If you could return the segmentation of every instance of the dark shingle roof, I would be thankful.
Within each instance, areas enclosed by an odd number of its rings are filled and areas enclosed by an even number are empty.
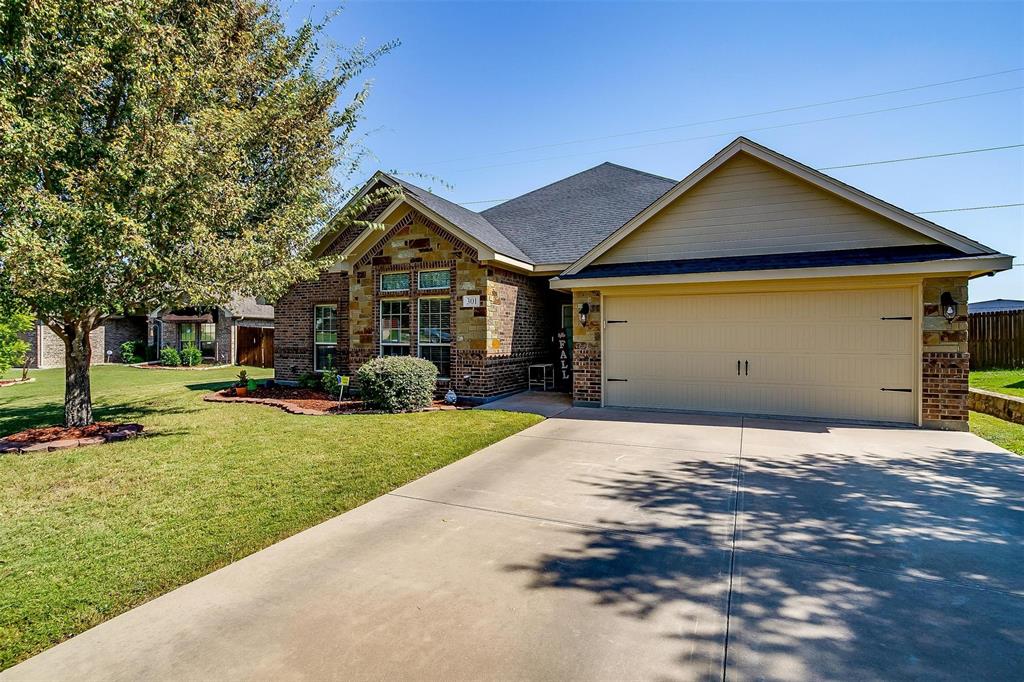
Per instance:
[[[969,313],[996,312],[1024,310],[1024,300],[1000,299],[993,299],[995,300],[983,301],[969,304]]]
[[[521,248],[534,263],[563,263],[575,261],[675,185],[676,181],[607,162],[488,209],[479,214]]]
[[[472,211],[399,178],[389,175],[388,177],[399,183],[404,193],[410,195],[429,209],[447,220],[492,249],[507,256],[530,263],[535,262],[506,236],[480,214]]]
[[[235,294],[226,306],[233,317],[242,317],[252,319],[274,319],[274,306],[272,305],[261,303],[254,297],[243,297]]]
[[[761,270],[886,264],[919,262],[962,257],[966,255],[953,248],[939,244],[862,249],[721,257],[697,259],[594,265],[589,265],[576,274],[559,276],[564,280],[574,279],[745,271],[750,270]]]

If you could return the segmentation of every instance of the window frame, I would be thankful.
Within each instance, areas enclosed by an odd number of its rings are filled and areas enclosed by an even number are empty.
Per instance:
[[[385,346],[391,348],[399,347],[409,349],[405,356],[410,356],[412,349],[413,312],[412,307],[412,299],[405,297],[400,298],[384,298],[380,300],[379,309],[377,317],[378,333],[378,357],[385,357],[384,350]],[[405,303],[407,306],[407,314],[409,318],[409,326],[405,328],[408,335],[408,341],[404,343],[387,341],[384,340],[384,330],[385,304],[391,303]],[[394,315],[389,313],[389,317],[394,317]],[[398,327],[400,332],[403,328]]]
[[[313,309],[313,371],[318,374],[327,370],[318,366],[318,347],[333,347],[335,350],[335,360],[337,355],[338,329],[338,323],[337,304],[314,304]],[[329,342],[319,341],[317,339],[318,329],[317,331],[318,309],[327,308],[333,309],[334,313],[334,332],[335,339],[333,343]]]
[[[378,290],[383,294],[391,295],[392,294],[409,292],[411,290],[412,280],[412,273],[408,271],[397,271],[393,272],[381,272],[378,281]],[[397,275],[404,275],[406,279],[406,284],[405,288],[397,289],[384,289],[384,278],[388,276],[395,276]]]
[[[426,269],[417,271],[416,280],[417,278],[417,291],[446,291],[450,289],[451,285],[451,272],[449,268],[437,268],[433,269]],[[430,287],[422,286],[422,275],[435,272],[444,272],[447,276],[447,282],[444,286]]]
[[[422,349],[426,347],[435,347],[448,348],[448,370],[447,374],[442,373],[439,367],[438,380],[450,380],[451,366],[452,310],[453,306],[449,296],[424,296],[416,299],[416,308],[417,318],[416,322],[417,340],[417,357],[423,358]],[[446,330],[449,336],[449,342],[424,342],[420,325],[424,316],[421,307],[422,303],[427,303],[434,301],[448,303],[448,325]],[[438,315],[445,314],[439,311]],[[432,314],[428,311],[427,315]]]

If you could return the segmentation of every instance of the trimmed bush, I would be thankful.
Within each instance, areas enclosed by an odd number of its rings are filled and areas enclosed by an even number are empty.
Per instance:
[[[396,412],[418,410],[430,405],[437,380],[437,368],[432,362],[419,358],[392,356],[373,359],[362,365],[357,373],[361,394],[366,405],[372,408],[390,412]]]
[[[128,341],[121,344],[119,348],[121,362],[125,364],[133,364],[140,361],[137,356],[135,342],[131,341]]]
[[[169,347],[164,347],[160,352],[160,361],[162,365],[169,366],[181,366],[181,357],[176,349]]]
[[[199,366],[202,362],[202,353],[200,349],[193,344],[188,344],[181,350],[180,354],[181,364],[184,366]]]
[[[340,389],[338,382],[339,373],[330,365],[322,372],[320,379],[320,388],[328,394],[334,397],[338,396]]]

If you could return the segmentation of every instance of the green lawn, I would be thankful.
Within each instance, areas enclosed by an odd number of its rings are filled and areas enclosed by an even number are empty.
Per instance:
[[[970,430],[977,435],[997,445],[1017,454],[1024,455],[1024,426],[982,413],[970,412]]]
[[[1024,397],[1024,368],[1015,370],[983,370],[970,372],[970,386],[1010,395]]]
[[[183,372],[105,366],[94,369],[93,388],[97,418],[143,422],[148,437],[128,442],[48,453],[0,457],[0,670],[149,599],[371,499],[540,421],[537,416],[493,411],[452,411],[399,415],[301,417],[258,405],[202,403],[200,396],[234,377],[235,369]],[[63,370],[34,371],[37,382],[0,390],[0,436],[33,426],[58,423],[62,416]],[[252,369],[250,376],[269,376],[268,370]]]

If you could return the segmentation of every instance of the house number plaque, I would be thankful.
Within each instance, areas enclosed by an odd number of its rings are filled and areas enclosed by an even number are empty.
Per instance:
[[[464,295],[462,298],[462,307],[467,308],[474,308],[480,306],[480,295]]]

